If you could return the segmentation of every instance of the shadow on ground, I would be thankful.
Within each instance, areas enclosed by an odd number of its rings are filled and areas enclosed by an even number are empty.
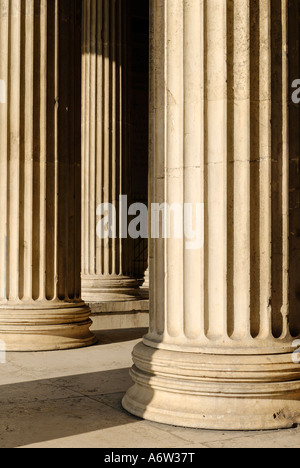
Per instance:
[[[138,420],[121,409],[121,401],[124,394],[132,384],[128,367],[120,368],[122,360],[117,362],[118,354],[113,360],[116,369],[110,370],[103,370],[99,362],[99,372],[88,372],[82,365],[82,361],[78,363],[78,374],[54,378],[45,378],[18,383],[0,385],[0,448],[13,448],[85,434],[134,423]],[[105,347],[106,344],[117,343],[140,339],[145,333],[144,329],[128,330],[100,331],[94,332],[99,340],[98,345],[81,352],[88,352],[88,357],[97,360],[102,353],[101,346],[103,344],[106,353],[110,353],[110,347]],[[47,377],[47,359],[57,356],[55,361],[60,360],[59,366],[65,374],[69,366],[64,360],[64,352],[54,352],[52,353],[35,353],[28,357],[34,371],[39,372],[35,366],[36,358],[40,356],[39,363],[44,360],[44,369],[41,375]],[[17,371],[16,380],[22,379],[22,354],[16,354],[19,367]],[[110,431],[106,433],[99,433],[99,438],[111,436]],[[75,352],[69,351],[76,361],[79,350]],[[74,373],[74,362],[71,373]],[[124,353],[124,347],[119,349]],[[30,380],[28,376],[23,379]],[[100,442],[105,443],[105,439]]]
[[[147,328],[138,328],[134,329],[130,329],[108,330],[92,330],[92,333],[96,336],[98,341],[98,345],[103,345],[107,344],[127,342],[129,341],[141,339],[147,334],[148,330]]]
[[[114,403],[115,398],[120,402],[123,395],[132,383],[129,376],[129,369],[118,369],[109,371],[45,380],[6,385],[0,386],[0,448],[11,448],[83,434],[122,425],[133,423],[136,419],[120,409],[122,403]]]

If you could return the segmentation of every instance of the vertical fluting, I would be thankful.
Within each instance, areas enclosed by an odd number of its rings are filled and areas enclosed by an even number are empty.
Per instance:
[[[180,240],[174,229],[169,238],[152,236],[150,250],[152,287],[151,300],[151,325],[147,343],[162,342],[171,346],[189,342],[192,347],[246,347],[275,349],[291,346],[291,334],[298,336],[300,323],[289,330],[289,299],[293,282],[289,275],[291,229],[289,219],[290,179],[288,113],[288,10],[286,1],[272,3],[268,0],[225,0],[188,2],[181,0],[164,2],[153,0],[151,8],[151,84],[150,88],[151,130],[151,203],[168,205],[172,216],[176,210],[177,227],[183,234]],[[194,229],[197,204],[204,205],[204,245],[194,249],[187,248],[186,203],[193,212]],[[152,212],[152,231],[157,214]],[[165,211],[165,221],[169,214]]]
[[[271,207],[271,141],[272,137],[271,128],[271,25],[271,15],[270,4],[272,3],[267,0],[262,0],[258,2],[258,17],[259,25],[258,32],[259,36],[257,53],[259,62],[259,80],[258,98],[259,102],[258,117],[259,122],[258,127],[259,134],[258,163],[259,185],[258,189],[259,205],[258,217],[259,229],[258,233],[259,237],[259,293],[260,301],[259,305],[260,327],[259,331],[266,336],[269,336],[271,328],[272,296],[271,240],[271,219],[272,221]]]
[[[126,75],[127,71],[126,30],[126,2],[119,0],[84,0],[83,5],[82,76],[82,185],[83,189],[82,212],[82,294],[84,299],[89,302],[117,301],[134,299],[138,293],[138,284],[133,275],[133,251],[129,256],[130,240],[125,238],[126,232],[121,233],[120,226],[126,224],[126,209],[120,214],[120,196],[128,196],[129,185],[127,180],[129,159],[128,147],[128,108],[126,102]],[[108,212],[107,208],[103,208],[102,215],[98,211],[98,207],[105,204],[111,204],[116,214],[116,232],[107,239],[97,232],[97,226]]]
[[[291,98],[293,94],[297,89],[289,87],[289,124],[288,128],[289,146],[289,164],[290,168],[288,181],[289,189],[289,248],[289,322],[293,337],[300,333],[299,324],[299,298],[300,278],[298,272],[298,267],[300,259],[300,234],[298,226],[298,222],[300,215],[299,193],[300,189],[299,176],[300,141],[299,137],[300,119],[300,106],[296,99],[295,103]],[[299,80],[300,74],[300,27],[299,22],[300,6],[298,1],[293,0],[288,3],[288,41],[289,57],[294,57],[294,60],[289,60],[288,66],[289,80],[289,86],[293,85],[296,80]]]
[[[1,168],[0,199],[1,208],[0,249],[0,336],[7,344],[7,349],[21,350],[62,348],[90,344],[93,338],[89,331],[89,310],[82,301],[80,295],[80,262],[75,258],[80,250],[80,196],[80,160],[79,141],[80,119],[77,111],[80,77],[80,71],[76,54],[80,53],[80,36],[78,28],[80,24],[80,1],[57,0],[52,2],[45,0],[0,0],[0,33],[0,78],[5,84],[6,91],[5,102],[0,104],[0,164]]]
[[[166,2],[165,8],[166,20],[165,49],[166,53],[165,62],[165,77],[168,84],[165,97],[165,133],[166,138],[165,157],[165,200],[169,206],[176,203],[182,207],[183,197],[183,158],[183,80],[181,75],[177,75],[177,71],[182,63],[183,57],[182,36],[176,32],[183,29],[183,6],[181,0],[176,0],[172,2]],[[165,315],[165,325],[167,333],[173,337],[181,336],[183,325],[183,266],[182,262],[183,258],[182,240],[172,236],[165,245],[165,267],[168,274],[165,284],[165,306],[169,313]],[[180,218],[179,223],[183,224]]]
[[[134,365],[131,372],[134,383],[123,399],[124,408],[136,416],[162,423],[203,429],[252,430],[286,428],[300,423],[300,370],[294,358],[295,344],[293,340],[300,334],[299,295],[299,111],[292,107],[288,113],[288,75],[299,72],[299,3],[279,0],[151,0],[151,135],[151,202],[159,204],[165,224],[169,216],[164,203],[177,212],[170,237],[152,236],[150,244],[150,271],[152,284],[150,306],[151,325],[149,333],[133,351]],[[188,232],[197,227],[198,241],[193,246]],[[192,228],[187,225],[186,209],[194,211]],[[151,226],[155,224],[157,209],[151,212]],[[200,212],[198,227],[195,219],[197,204]],[[296,54],[288,60],[289,45]],[[204,228],[204,243],[201,233]]]
[[[226,280],[227,266],[226,246],[228,233],[226,229],[227,219],[227,127],[228,122],[227,113],[227,89],[226,85],[227,79],[226,56],[226,1],[213,0],[212,2],[206,2],[206,49],[207,53],[206,62],[205,103],[206,107],[205,138],[206,142],[205,155],[207,185],[206,190],[206,208],[207,212],[206,241],[206,256],[207,298],[206,306],[207,310],[206,322],[207,326],[207,336],[214,338],[224,336],[226,332],[226,320],[227,298]],[[214,217],[213,212],[219,214]]]
[[[150,3],[150,83],[150,138],[152,143],[150,147],[152,152],[150,156],[149,165],[151,178],[150,183],[150,203],[164,203],[164,153],[165,149],[164,132],[165,109],[164,102],[165,91],[164,87],[159,85],[164,79],[164,47],[160,46],[165,43],[165,13],[164,11],[165,1],[159,1]],[[163,276],[160,281],[156,281],[160,272],[164,270],[165,265],[164,242],[161,236],[157,236],[156,242],[150,241],[154,236],[152,222],[150,223],[151,233],[149,248],[150,254],[149,262],[150,282],[152,286],[150,290],[150,302],[151,306],[150,321],[150,332],[157,333],[161,336],[164,332],[164,306],[165,280]],[[152,154],[157,154],[157,158],[153,158]]]
[[[232,168],[228,178],[228,192],[232,189],[232,204],[231,223],[226,224],[232,242],[233,250],[231,259],[233,275],[232,277],[233,295],[231,303],[227,310],[229,319],[232,315],[232,331],[232,338],[249,338],[250,334],[250,53],[249,49],[250,39],[250,1],[238,0],[229,4],[232,9],[232,13],[234,20],[232,29],[233,45],[232,64],[228,59],[228,66],[232,66],[232,101],[227,100],[232,112],[228,120],[228,128],[232,117],[232,147],[227,146],[228,154],[227,158],[228,166]],[[227,258],[228,266],[230,258]]]
[[[184,28],[183,48],[184,60],[184,123],[183,121],[185,135],[183,147],[183,197],[184,203],[194,205],[198,203],[204,204],[204,133],[204,11],[204,1],[200,0],[197,5],[185,3],[183,7]],[[204,287],[204,253],[202,248],[195,251],[185,249],[183,256],[183,311],[189,311],[184,313],[184,333],[190,339],[196,339],[204,335],[204,297],[203,293]],[[193,273],[194,268],[199,268],[199,276]],[[183,229],[186,242],[190,242],[186,233]],[[195,214],[192,218],[195,230]]]

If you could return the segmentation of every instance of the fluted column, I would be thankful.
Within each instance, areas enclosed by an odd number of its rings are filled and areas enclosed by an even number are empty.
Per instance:
[[[92,344],[95,338],[90,332],[90,310],[80,299],[80,152],[78,148],[80,129],[80,122],[76,108],[80,102],[80,35],[78,36],[80,16],[80,1],[58,0],[0,0],[0,76],[4,90],[0,108],[0,338],[6,345],[6,350],[23,351],[49,350],[78,347]]]
[[[127,35],[126,2],[119,0],[83,0],[83,75],[82,98],[82,156],[83,160],[82,175],[83,195],[82,206],[83,218],[82,231],[83,235],[82,248],[82,296],[88,302],[115,302],[135,299],[138,295],[138,283],[133,274],[133,241],[126,237],[126,210],[120,215],[120,196],[128,196],[127,201],[130,205],[129,162],[129,136],[127,94],[127,62],[126,39]],[[97,225],[109,211],[104,205],[109,203],[114,207],[116,216],[116,231],[107,238],[97,232]],[[104,209],[98,213],[98,207],[102,205]]]
[[[187,249],[189,237],[151,240],[150,254],[151,296],[151,323],[149,333],[134,351],[133,386],[124,398],[123,406],[135,415],[159,422],[199,428],[245,430],[289,427],[300,422],[300,367],[292,362],[293,342],[300,332],[299,297],[299,280],[294,275],[300,268],[297,244],[294,240],[300,226],[298,205],[299,185],[294,174],[295,164],[299,163],[299,153],[289,154],[289,140],[294,137],[288,129],[287,1],[262,0],[151,0],[152,70],[151,98],[152,118],[151,203],[186,204],[204,206],[204,244],[201,248]]]

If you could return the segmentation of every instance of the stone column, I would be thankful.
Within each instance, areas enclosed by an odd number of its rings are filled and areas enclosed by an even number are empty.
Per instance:
[[[299,272],[299,241],[291,247],[288,240],[299,233],[299,183],[296,176],[299,153],[289,155],[288,107],[287,18],[287,1],[273,2],[267,0],[151,0],[152,40],[152,117],[153,131],[151,201],[157,203],[191,203],[196,213],[196,203],[204,204],[204,246],[195,250],[187,250],[188,233],[181,239],[151,239],[150,259],[151,291],[151,326],[148,334],[134,350],[133,386],[124,398],[123,407],[135,415],[158,422],[196,428],[250,430],[290,427],[300,422],[300,366],[293,362],[294,341],[300,333],[299,296],[299,274],[292,276],[289,272]]]
[[[76,107],[80,106],[80,40],[78,17],[80,21],[80,1],[55,0],[51,2],[46,0],[0,0],[0,77],[4,91],[0,106],[0,340],[5,342],[7,350],[20,351],[33,351],[72,348],[90,345],[94,342],[94,337],[90,332],[90,311],[80,298],[80,154],[79,146],[80,120]],[[75,52],[79,50],[79,62]]]
[[[140,287],[140,293],[142,297],[148,299],[149,297],[150,281],[149,266],[146,271],[145,271],[143,284]]]
[[[120,236],[120,225],[126,223],[125,217],[119,216],[119,199],[121,195],[127,196],[130,204],[130,188],[128,180],[129,148],[129,140],[126,69],[127,54],[126,49],[126,2],[119,0],[83,0],[83,44],[82,157],[83,161],[82,174],[83,195],[82,204],[82,230],[83,234],[82,249],[82,296],[88,302],[113,302],[134,300],[138,295],[138,283],[133,274],[133,244],[131,239],[125,238],[127,225]],[[102,239],[97,232],[97,225],[108,211],[104,209],[101,215],[97,210],[99,206],[110,203],[114,207],[117,216],[117,228],[113,238]]]

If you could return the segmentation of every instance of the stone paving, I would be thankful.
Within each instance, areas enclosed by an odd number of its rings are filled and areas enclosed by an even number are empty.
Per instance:
[[[100,343],[90,348],[77,350],[21,354],[15,353],[7,354],[7,363],[0,366],[0,448],[126,448],[300,448],[300,428],[282,431],[252,432],[224,432],[193,430],[162,425],[140,420],[126,413],[121,407],[120,400],[131,384],[128,372],[131,365],[131,351],[146,330],[132,330],[96,332]]]

